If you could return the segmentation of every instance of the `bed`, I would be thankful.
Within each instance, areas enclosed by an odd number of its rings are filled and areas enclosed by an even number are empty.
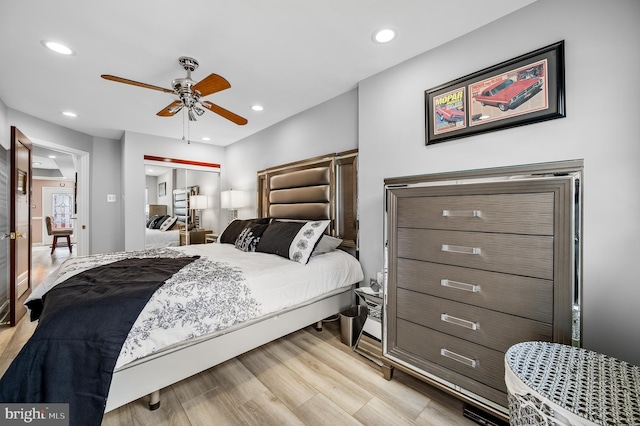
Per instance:
[[[145,249],[154,249],[168,247],[176,247],[180,245],[180,233],[176,223],[181,219],[177,216],[170,228],[166,226],[162,228],[162,222],[150,228],[150,223],[154,218],[158,219],[164,217],[169,218],[173,217],[167,214],[168,205],[150,204],[148,207],[148,216],[145,228]]]
[[[357,259],[355,175],[357,151],[349,151],[260,171],[258,175],[258,211],[262,219],[253,220],[240,230],[234,244],[224,243],[226,230],[221,234],[220,243],[80,257],[62,265],[58,275],[31,298],[37,300],[44,292],[52,301],[58,289],[86,273],[104,277],[102,269],[128,262],[147,262],[133,266],[148,268],[153,265],[183,262],[152,294],[126,334],[127,339],[120,345],[104,408],[106,412],[149,394],[151,408],[159,407],[159,390],[268,342],[312,324],[321,327],[321,321],[353,305],[353,287],[364,278]],[[186,328],[165,318],[192,302],[181,298],[190,296],[208,306],[210,321],[186,321]],[[157,329],[170,329],[169,336],[147,337],[154,334],[154,323]],[[204,274],[207,283],[220,283],[209,291],[200,279]],[[223,308],[209,305],[211,299],[221,299]],[[218,278],[222,275],[234,277],[230,282]],[[161,319],[151,317],[152,312],[161,313]],[[303,234],[311,243],[301,244]],[[292,238],[290,229],[299,229]],[[256,251],[243,250],[253,245]],[[212,267],[217,263],[221,270]]]
[[[176,247],[180,245],[180,231],[177,229],[164,230],[158,229],[153,229],[145,228],[145,249],[154,249],[168,247]]]

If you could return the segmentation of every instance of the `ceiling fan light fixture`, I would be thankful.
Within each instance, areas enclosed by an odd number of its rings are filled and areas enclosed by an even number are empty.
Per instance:
[[[50,41],[42,40],[41,44],[48,49],[56,53],[68,56],[72,56],[75,55],[75,51],[67,46],[61,43]]]
[[[379,44],[384,44],[389,42],[393,40],[397,35],[397,31],[395,28],[387,27],[388,28],[383,28],[375,31],[372,35],[372,41]]]
[[[183,106],[182,104],[177,104],[179,105],[172,106],[167,109],[168,112],[172,114],[174,114],[181,110]]]

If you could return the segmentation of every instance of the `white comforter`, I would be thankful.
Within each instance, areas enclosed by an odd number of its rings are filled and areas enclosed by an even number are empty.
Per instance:
[[[151,229],[145,228],[145,249],[152,249],[168,247],[178,247],[180,244],[180,232],[178,229],[172,230],[162,231],[159,229]]]
[[[130,257],[165,257],[201,255],[201,259],[196,260],[169,279],[151,298],[134,324],[122,348],[116,368],[172,345],[229,327],[235,324],[279,311],[302,303],[339,288],[351,285],[364,279],[360,263],[352,256],[340,250],[312,257],[306,266],[272,254],[240,251],[230,244],[202,244],[136,252],[123,252],[79,257],[67,260],[60,268],[56,277],[42,284],[34,290],[29,300],[41,298],[44,293],[57,284],[86,269]]]

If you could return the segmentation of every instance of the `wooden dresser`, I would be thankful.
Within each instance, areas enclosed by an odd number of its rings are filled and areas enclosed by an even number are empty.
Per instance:
[[[504,363],[504,354],[510,346],[523,341],[550,341],[579,345],[579,301],[580,205],[581,161],[565,162],[389,179],[385,180],[387,217],[385,230],[387,267],[386,298],[384,306],[383,355],[392,365],[426,380],[493,414],[508,416]]]

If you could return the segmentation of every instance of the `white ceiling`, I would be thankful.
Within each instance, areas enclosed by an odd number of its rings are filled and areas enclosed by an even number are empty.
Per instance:
[[[182,112],[173,117],[159,117],[155,114],[175,99],[169,94],[101,79],[100,74],[110,74],[160,87],[171,88],[171,80],[187,75],[176,60],[181,56],[193,56],[201,65],[191,76],[197,82],[213,72],[225,77],[233,87],[204,98],[248,119],[248,125],[238,126],[208,111],[190,126],[190,139],[196,141],[207,135],[213,144],[224,146],[235,142],[293,115],[355,88],[361,80],[473,30],[529,4],[536,0],[459,0],[452,2],[425,0],[197,0],[183,1],[153,0],[114,0],[103,2],[80,0],[22,0],[0,2],[0,98],[8,107],[59,125],[95,136],[119,139],[125,130],[180,139],[183,135]],[[384,26],[396,27],[399,34],[395,40],[385,45],[372,43],[371,33]],[[61,41],[76,51],[75,56],[65,57],[42,48],[41,40]],[[78,113],[77,119],[61,116],[63,109]],[[255,102],[266,109],[258,113],[249,108]]]

